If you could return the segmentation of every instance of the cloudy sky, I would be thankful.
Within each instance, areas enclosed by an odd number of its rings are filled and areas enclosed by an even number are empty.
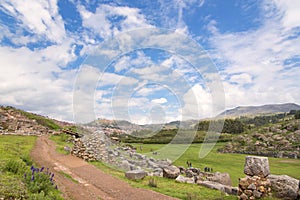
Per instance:
[[[113,1],[39,0],[0,0],[0,104],[14,106],[22,109],[62,120],[89,120],[95,117],[124,119],[138,123],[153,123],[184,119],[210,117],[227,108],[243,105],[259,105],[273,103],[300,103],[300,0],[177,0],[131,1],[119,0]]]

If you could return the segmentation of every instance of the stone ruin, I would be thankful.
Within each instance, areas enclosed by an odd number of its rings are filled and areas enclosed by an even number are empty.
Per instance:
[[[189,167],[187,168],[174,166],[170,160],[159,160],[137,153],[133,148],[126,146],[121,146],[106,136],[104,132],[99,131],[90,134],[86,134],[81,138],[74,139],[74,146],[70,153],[87,161],[100,161],[108,165],[118,169],[122,169],[125,173],[125,176],[130,179],[141,179],[146,176],[158,176],[173,179],[177,182],[196,184],[219,190],[228,194],[238,195],[238,198],[244,200],[257,199],[269,196],[275,196],[282,199],[292,200],[300,197],[299,193],[299,180],[293,178],[286,175],[271,175],[270,172],[268,159],[267,157],[247,156],[245,161],[244,172],[247,177],[240,178],[238,187],[232,187],[230,177],[228,173],[213,172],[206,172],[194,167]]]
[[[3,134],[25,135],[36,135],[53,134],[57,134],[57,132],[39,124],[36,120],[27,118],[27,117],[23,115],[19,112],[12,108],[6,107],[0,107],[0,135]]]
[[[299,194],[299,180],[293,178],[286,175],[270,175],[269,163],[267,157],[247,156],[245,161],[244,172],[247,176],[239,179],[238,192],[238,198],[242,200],[246,200],[257,199],[269,196],[276,196],[277,198],[289,200],[295,200],[300,197]]]
[[[166,159],[164,160],[157,160],[153,158],[145,157],[147,156],[137,153],[133,148],[126,146],[121,146],[106,136],[104,132],[99,131],[90,134],[86,134],[81,138],[74,139],[74,145],[70,153],[87,161],[100,161],[106,164],[115,168],[120,169],[124,171],[137,170],[142,170],[146,171],[150,175],[159,176],[163,176],[163,168],[170,166],[172,162]]]
[[[219,190],[229,194],[237,195],[238,187],[231,187],[231,180],[228,173],[213,172],[205,172],[197,168],[191,167],[185,168],[172,165],[172,161],[167,159],[160,160],[137,153],[135,149],[125,146],[121,146],[106,136],[104,132],[99,131],[90,134],[86,134],[81,138],[74,139],[74,145],[71,151],[72,154],[87,161],[100,161],[112,167],[123,170],[125,172],[125,176],[130,179],[140,179],[146,176],[158,176],[173,179],[177,182],[196,184]]]

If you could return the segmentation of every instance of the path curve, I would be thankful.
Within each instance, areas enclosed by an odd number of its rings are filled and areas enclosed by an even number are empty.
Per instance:
[[[55,173],[55,180],[60,190],[62,191],[65,198],[75,200],[83,200],[87,199],[92,200],[97,200],[101,199],[106,200],[141,200],[139,199],[148,200],[174,200],[174,198],[149,190],[138,188],[134,188],[127,183],[110,175],[103,172],[94,166],[72,155],[64,155],[60,154],[55,151],[56,147],[55,143],[49,139],[47,135],[39,136],[31,153],[32,158],[38,165],[47,167],[53,172]],[[70,178],[66,178],[63,173],[69,174],[73,178],[78,182],[73,182]]]

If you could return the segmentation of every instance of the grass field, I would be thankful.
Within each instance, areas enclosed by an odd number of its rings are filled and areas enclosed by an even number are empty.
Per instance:
[[[193,167],[199,168],[203,170],[204,167],[209,167],[213,168],[213,171],[226,172],[230,174],[233,185],[237,186],[238,182],[238,178],[246,176],[243,173],[245,157],[247,155],[241,154],[228,154],[218,153],[217,149],[223,146],[225,143],[217,143],[213,150],[204,158],[202,159],[199,158],[199,151],[201,147],[201,144],[192,144],[184,153],[181,157],[174,162],[175,165],[187,167],[186,163],[187,161],[191,162]],[[300,179],[300,159],[289,159],[269,158],[270,170],[272,174],[285,174],[291,176],[295,178]],[[146,154],[151,151],[156,151],[160,149],[166,145],[160,144],[133,144],[138,149],[136,150],[140,153]],[[180,144],[174,144],[173,147],[175,149],[180,147]],[[161,155],[151,155],[155,158]],[[140,150],[140,146],[142,146],[142,151]]]

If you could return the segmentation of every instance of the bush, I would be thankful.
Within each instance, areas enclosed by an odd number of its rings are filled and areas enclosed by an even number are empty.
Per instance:
[[[43,167],[40,169],[33,166],[30,167],[31,171],[28,170],[24,175],[25,182],[30,193],[39,193],[43,192],[46,195],[48,195],[51,190],[57,189],[57,187],[54,183],[54,173],[49,172],[48,169],[46,171]]]
[[[200,200],[200,199],[197,194],[189,193],[187,193],[187,195],[186,199],[189,200]]]
[[[295,115],[295,119],[300,119],[300,110],[296,111]]]
[[[157,182],[155,178],[153,177],[152,177],[149,179],[148,186],[153,187],[157,187]]]
[[[27,190],[24,183],[20,180],[20,178],[9,175],[7,175],[7,176],[3,174],[4,175],[0,175],[0,199],[26,199],[27,195]]]
[[[28,156],[30,155],[23,155],[19,158],[23,159],[21,160],[26,163],[26,165],[30,166],[30,165],[34,164],[33,163],[30,157]]]
[[[4,168],[5,171],[14,173],[15,174],[23,174],[25,172],[26,168],[26,164],[21,160],[9,160],[6,164]]]

